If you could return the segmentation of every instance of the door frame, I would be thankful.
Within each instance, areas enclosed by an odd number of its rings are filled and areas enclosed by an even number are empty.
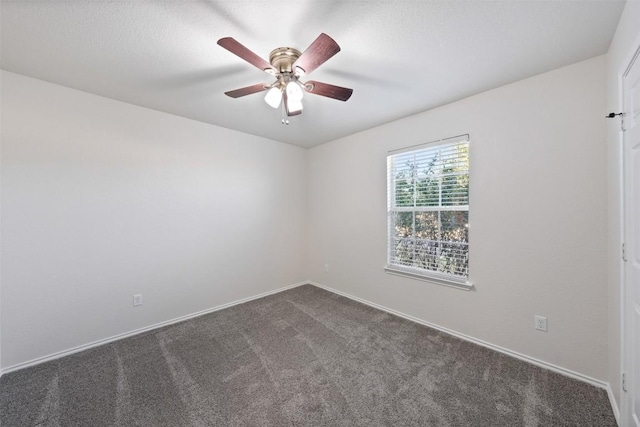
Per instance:
[[[626,261],[620,252],[619,266],[620,281],[619,285],[620,323],[620,351],[619,394],[620,398],[619,421],[621,426],[631,425],[629,401],[629,397],[623,388],[622,375],[628,372],[629,364],[627,353],[630,349],[627,340],[629,326],[627,321],[629,315],[627,307],[627,298]],[[624,157],[625,151],[625,133],[622,129],[622,122],[618,134],[619,150],[618,155],[619,167],[619,191],[620,227],[619,246],[622,252],[622,245],[630,241],[626,224],[627,219],[626,210],[626,188],[627,176]],[[640,66],[640,37],[637,37],[630,52],[622,63],[618,77],[618,110],[624,112],[624,104],[625,94],[624,79],[636,61]]]

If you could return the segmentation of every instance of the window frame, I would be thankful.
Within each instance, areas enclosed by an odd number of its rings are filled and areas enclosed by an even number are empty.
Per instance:
[[[394,159],[397,155],[419,151],[445,145],[452,146],[463,142],[467,142],[469,164],[465,175],[470,176],[470,139],[468,134],[456,136],[387,152],[387,243],[386,247],[387,253],[386,265],[384,269],[387,273],[466,290],[472,289],[473,285],[469,279],[470,272],[465,276],[441,272],[418,267],[393,264],[392,260],[395,249],[392,245],[396,237],[395,224],[393,217],[396,212],[408,212],[417,213],[422,212],[467,211],[467,228],[469,223],[470,193],[466,205],[450,206],[443,206],[440,199],[438,206],[405,206],[395,207],[396,195],[395,177],[393,173]],[[470,248],[470,236],[466,243],[468,255]],[[443,226],[439,215],[438,219],[439,229]],[[439,187],[440,196],[442,193],[442,183]]]

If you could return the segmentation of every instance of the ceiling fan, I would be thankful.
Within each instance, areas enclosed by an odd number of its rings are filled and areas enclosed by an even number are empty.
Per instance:
[[[340,51],[340,46],[330,37],[322,32],[303,53],[291,47],[282,47],[274,49],[270,54],[268,62],[231,37],[220,38],[217,43],[224,48],[258,68],[275,77],[276,81],[271,84],[260,83],[230,91],[224,93],[230,97],[237,98],[259,92],[267,91],[265,102],[275,109],[283,105],[283,124],[290,124],[286,117],[299,115],[303,112],[302,99],[305,92],[343,101],[347,101],[353,93],[352,89],[337,86],[312,80],[303,82],[303,78]]]

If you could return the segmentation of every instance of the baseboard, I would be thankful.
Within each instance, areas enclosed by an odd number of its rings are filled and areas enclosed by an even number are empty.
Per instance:
[[[0,378],[7,373],[53,360],[85,350],[142,333],[187,320],[237,305],[304,285],[309,284],[408,320],[420,324],[427,326],[464,340],[516,358],[535,365],[587,383],[606,390],[616,420],[619,426],[620,420],[619,408],[609,384],[585,375],[576,372],[515,351],[492,344],[424,320],[403,313],[321,284],[311,281],[304,281],[295,284],[283,287],[186,315],[145,327],[103,339],[21,363],[0,369]]]
[[[403,318],[432,328],[467,341],[496,351],[516,358],[535,365],[558,373],[581,381],[606,390],[609,394],[610,387],[608,383],[550,363],[479,339],[470,336],[415,317],[360,298],[327,286],[314,282],[310,281],[309,284],[364,304]],[[613,395],[611,393],[609,399],[611,400]]]
[[[619,407],[612,390],[610,384],[607,384],[606,390],[612,409],[615,418],[618,425],[619,427],[620,425],[620,411]]]
[[[245,298],[210,308],[145,327],[106,338],[58,352],[7,367],[0,370],[0,376],[4,374],[46,362],[102,345],[142,333],[187,320],[217,311],[254,300],[278,293],[297,287],[308,284],[308,280]]]

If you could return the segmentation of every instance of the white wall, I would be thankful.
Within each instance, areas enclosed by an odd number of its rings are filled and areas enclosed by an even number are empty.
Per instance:
[[[607,279],[609,294],[609,380],[618,405],[620,404],[621,354],[621,317],[620,297],[621,263],[620,259],[621,237],[621,150],[620,119],[608,119],[607,136],[608,180],[608,204],[609,209],[607,225],[608,245],[608,260]],[[605,113],[623,111],[620,93],[621,76],[629,63],[633,54],[640,45],[640,1],[627,1],[607,56],[607,101]]]
[[[7,367],[53,353],[305,280],[304,263],[306,210],[305,153],[304,149],[127,104],[2,71],[2,305],[1,309],[2,367]],[[132,308],[132,294],[143,293],[144,306]]]
[[[605,57],[599,57],[516,83],[305,151],[299,148],[103,98],[2,71],[2,234],[1,367],[9,367],[29,360],[308,279],[465,334],[601,380],[614,380],[615,363],[608,364],[607,336],[614,324],[603,301],[616,292],[604,265],[607,209],[601,202],[607,198],[605,163]],[[386,151],[462,133],[471,134],[471,269],[475,290],[467,292],[383,273],[386,250]],[[533,331],[533,314],[549,316],[549,333]],[[133,309],[130,296],[142,292],[145,305]]]
[[[308,270],[313,281],[461,333],[600,380],[608,379],[607,351],[606,220],[607,216],[605,122],[603,115],[605,100],[605,58],[601,56],[468,98],[464,100],[313,148],[308,153],[309,233]],[[470,270],[475,289],[469,292],[384,273],[386,258],[386,151],[465,133],[471,134]],[[534,314],[548,316],[549,332],[534,331]],[[329,273],[323,272],[322,265],[329,264]]]

